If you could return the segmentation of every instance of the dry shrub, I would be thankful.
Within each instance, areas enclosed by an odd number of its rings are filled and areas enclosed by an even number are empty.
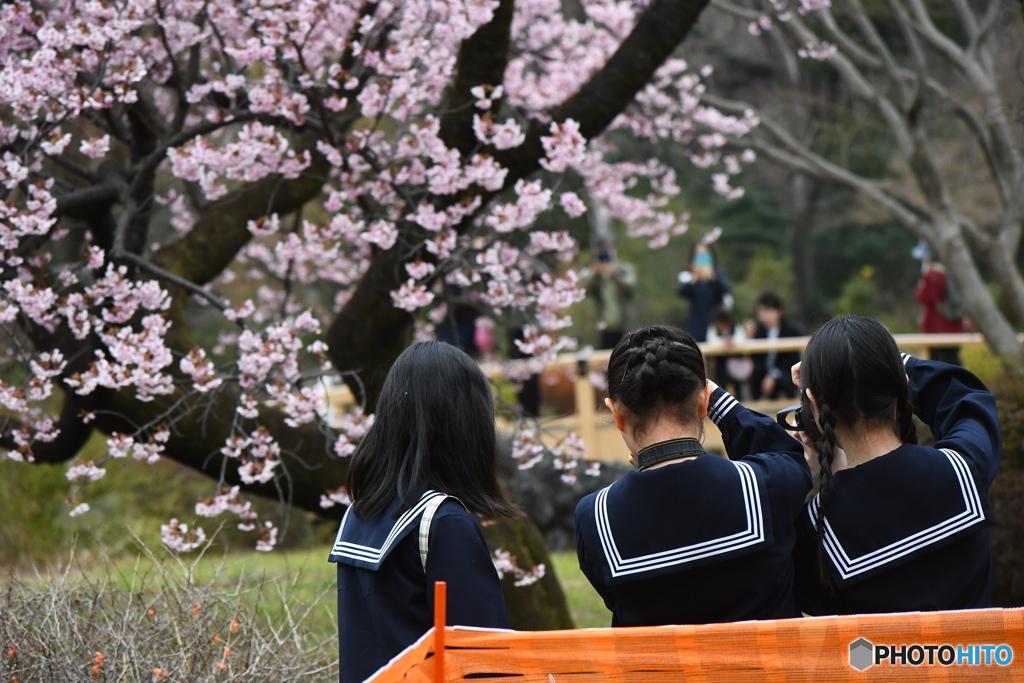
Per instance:
[[[329,681],[337,678],[335,640],[313,635],[305,622],[318,601],[276,600],[284,589],[276,582],[262,582],[252,588],[221,586],[216,578],[196,582],[192,565],[165,560],[162,564],[153,556],[153,567],[122,576],[113,568],[97,577],[95,571],[82,575],[66,567],[62,572],[32,577],[12,577],[0,597],[0,680],[4,683],[72,683],[80,681],[197,682]]]

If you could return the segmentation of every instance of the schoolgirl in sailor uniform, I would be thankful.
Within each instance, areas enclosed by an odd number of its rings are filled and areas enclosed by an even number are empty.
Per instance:
[[[440,579],[448,583],[447,624],[509,629],[510,625],[499,580],[480,527],[471,512],[491,517],[519,515],[519,509],[505,498],[496,478],[497,451],[490,386],[477,365],[462,351],[442,342],[425,342],[412,345],[399,356],[386,378],[378,400],[375,421],[352,456],[347,487],[353,500],[341,523],[329,560],[337,563],[340,683],[361,683],[424,634],[433,625],[433,584]]]
[[[576,542],[580,567],[612,613],[612,626],[704,623],[799,616],[793,593],[794,526],[811,486],[811,475],[800,444],[769,418],[744,408],[729,394],[706,379],[704,360],[696,341],[682,329],[649,326],[630,333],[614,348],[608,367],[608,406],[638,469],[602,490],[583,498],[576,508]],[[704,416],[709,415],[722,432],[730,460],[705,452],[700,441]]]
[[[889,331],[879,321],[861,316],[849,316],[829,321],[810,338],[802,361],[794,370],[794,380],[803,390],[802,438],[817,472],[815,494],[806,507],[797,528],[798,605],[810,615],[979,608],[989,606],[992,566],[988,528],[993,523],[987,495],[1002,454],[994,396],[971,372],[959,367],[901,355]],[[912,412],[932,429],[935,447],[918,446]]]

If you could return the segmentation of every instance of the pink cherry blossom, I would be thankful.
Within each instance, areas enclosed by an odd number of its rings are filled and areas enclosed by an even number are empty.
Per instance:
[[[599,206],[610,221],[657,248],[686,231],[688,222],[676,169],[636,149],[671,148],[692,165],[709,169],[716,191],[727,197],[741,196],[737,178],[755,155],[731,150],[758,123],[754,114],[729,116],[701,102],[708,69],[670,58],[603,133],[584,140],[578,121],[559,119],[553,112],[606,64],[649,3],[585,1],[571,14],[556,0],[517,1],[510,31],[509,64],[496,83],[473,83],[465,102],[450,101],[463,41],[494,17],[498,0],[384,2],[362,3],[211,3],[126,0],[121,3],[5,3],[0,10],[1,183],[8,192],[0,203],[0,324],[63,337],[76,356],[26,343],[4,350],[0,383],[1,435],[16,446],[5,457],[32,461],[33,448],[60,436],[54,406],[64,390],[101,405],[106,394],[117,394],[120,406],[148,403],[143,420],[91,407],[80,418],[103,430],[116,423],[104,458],[68,470],[82,484],[98,476],[107,457],[151,463],[172,453],[171,429],[198,403],[237,397],[218,457],[247,485],[264,485],[287,476],[281,447],[262,418],[272,411],[281,429],[300,429],[323,419],[319,385],[340,351],[328,344],[327,332],[381,254],[396,255],[384,302],[414,314],[416,338],[427,338],[448,309],[438,300],[446,284],[462,286],[492,316],[511,315],[528,322],[518,348],[532,357],[496,366],[519,382],[577,343],[565,335],[571,309],[584,296],[571,265],[580,248],[562,222]],[[169,256],[190,238],[204,244],[211,220],[230,214],[244,193],[252,201],[230,266],[204,247],[189,256],[218,266],[195,281],[175,279],[191,267]],[[198,517],[233,515],[259,538],[260,551],[276,545],[277,527],[255,515],[236,488],[216,491],[195,506]],[[358,411],[326,415],[336,431],[332,457],[350,457],[373,418]],[[77,190],[100,194],[112,226],[64,220]],[[182,553],[202,546],[206,532],[174,520],[161,528],[165,544]],[[541,173],[525,173],[508,163],[538,130]],[[298,178],[315,184],[299,213],[274,206]],[[457,110],[472,120],[468,148],[441,127]],[[772,18],[827,6],[824,0],[777,1]],[[516,447],[521,464],[539,457],[523,433]],[[134,147],[141,119],[147,124],[147,148]],[[347,505],[344,491],[323,492],[324,501]],[[212,332],[193,335],[189,325],[200,317]],[[542,568],[515,573],[517,582],[539,578]],[[559,458],[583,462],[567,441]]]
[[[183,553],[190,552],[200,547],[206,542],[207,538],[204,530],[200,526],[190,530],[187,524],[181,523],[176,519],[172,518],[168,524],[160,526],[162,542],[170,549],[176,552]]]

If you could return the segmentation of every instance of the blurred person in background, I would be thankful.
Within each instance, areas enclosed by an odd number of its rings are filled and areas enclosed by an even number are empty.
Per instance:
[[[954,333],[964,333],[963,312],[959,299],[948,278],[944,266],[933,254],[930,247],[922,240],[911,253],[920,260],[922,266],[921,277],[914,291],[914,298],[922,306],[919,329],[921,333],[931,334]],[[931,359],[956,365],[961,365],[958,345],[951,347],[934,347],[931,351]]]
[[[731,311],[733,300],[730,293],[730,284],[725,274],[719,266],[716,253],[711,242],[722,231],[716,230],[695,244],[691,250],[689,268],[678,274],[678,295],[690,301],[689,315],[685,328],[697,342],[705,342],[714,311],[722,306]]]
[[[750,400],[751,395],[749,380],[753,373],[754,363],[750,355],[738,353],[711,356],[709,363],[715,382],[738,397],[743,401]],[[709,348],[719,346],[729,349],[746,341],[747,337],[743,326],[737,323],[731,312],[722,305],[713,314],[712,324],[708,330],[706,342]]]
[[[594,300],[598,317],[597,328],[599,335],[599,349],[612,349],[626,331],[633,328],[636,322],[636,313],[633,299],[637,278],[634,266],[617,258],[614,240],[609,237],[604,237],[600,241],[592,264],[581,271],[580,279],[589,296]]]
[[[772,350],[762,354],[753,354],[754,367],[750,382],[754,399],[771,399],[795,397],[797,392],[791,378],[791,367],[800,360],[800,351],[780,351]],[[748,337],[752,339],[774,339],[803,336],[803,331],[801,327],[785,317],[783,300],[773,292],[764,292],[758,298],[755,304],[756,320],[748,320],[745,324]]]

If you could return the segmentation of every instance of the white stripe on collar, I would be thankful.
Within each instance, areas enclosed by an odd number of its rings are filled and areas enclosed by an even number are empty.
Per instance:
[[[937,524],[910,535],[900,540],[856,558],[851,558],[841,544],[826,517],[825,523],[824,542],[826,552],[844,580],[879,567],[944,539],[985,519],[978,490],[967,464],[961,454],[949,449],[941,449],[948,459],[958,480],[965,506],[963,511]],[[816,525],[820,509],[819,493],[810,503],[809,511],[812,523]]]
[[[338,555],[351,559],[374,563],[379,563],[403,530],[415,521],[417,517],[421,514],[429,501],[434,498],[448,495],[428,489],[421,497],[414,506],[401,515],[396,521],[380,548],[365,546],[341,540],[347,519],[351,511],[351,506],[346,512],[339,528],[331,554]]]
[[[595,500],[595,515],[598,533],[609,568],[613,577],[650,571],[685,563],[729,552],[761,542],[765,539],[764,521],[759,492],[753,469],[747,462],[730,462],[737,468],[743,497],[747,524],[746,529],[738,533],[666,551],[630,558],[622,558],[614,539],[607,509],[607,496],[611,486],[600,491]]]

